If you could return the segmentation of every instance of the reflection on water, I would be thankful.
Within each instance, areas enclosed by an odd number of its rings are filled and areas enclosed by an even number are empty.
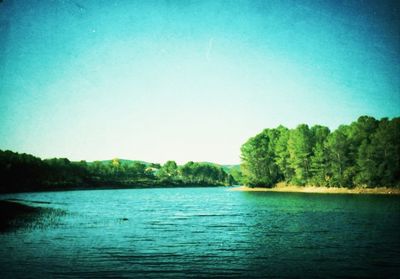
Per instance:
[[[293,193],[248,193],[228,191],[224,188],[173,188],[159,189],[110,190],[15,194],[1,197],[34,201],[40,206],[55,209],[66,214],[43,215],[42,226],[35,226],[0,235],[0,278],[37,277],[73,277],[77,278],[110,277],[208,277],[212,276],[229,277],[265,277],[322,276],[393,277],[400,273],[400,240],[398,236],[400,229],[400,198],[390,196],[297,194]]]

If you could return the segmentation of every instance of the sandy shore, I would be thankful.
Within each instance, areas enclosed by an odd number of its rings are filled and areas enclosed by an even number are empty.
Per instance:
[[[283,186],[280,185],[272,188],[253,187],[253,188],[242,186],[237,187],[230,189],[233,191],[259,192],[289,192],[310,193],[333,194],[391,194],[400,195],[400,189],[398,188],[376,187],[378,188],[356,188],[352,189],[344,188],[329,187],[299,186],[287,186],[285,185]]]

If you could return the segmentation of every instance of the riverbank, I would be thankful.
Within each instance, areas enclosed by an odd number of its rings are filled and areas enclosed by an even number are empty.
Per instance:
[[[43,208],[30,206],[21,203],[12,201],[0,200],[0,232],[6,231],[15,228],[19,227],[30,222],[38,216],[41,212]]]
[[[331,194],[375,194],[396,195],[400,195],[400,188],[389,188],[385,187],[369,188],[364,188],[358,187],[350,189],[351,188],[326,187],[304,186],[291,186],[283,184],[279,184],[272,188],[257,187],[251,188],[253,187],[241,186],[230,189],[232,191],[257,192],[285,192],[308,193]]]

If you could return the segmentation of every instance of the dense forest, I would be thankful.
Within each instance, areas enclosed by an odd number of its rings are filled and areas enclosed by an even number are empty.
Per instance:
[[[305,124],[298,125],[294,130],[281,126],[274,129],[266,129],[256,136],[251,138],[241,147],[241,151],[243,183],[250,186],[260,186],[271,187],[280,181],[288,184],[301,186],[306,185],[336,187],[353,187],[357,186],[366,187],[389,186],[400,187],[400,118],[386,119],[377,120],[373,117],[363,116],[349,125],[342,125],[332,132],[326,127],[318,125],[310,127]]]
[[[87,161],[72,162],[65,158],[44,159],[44,160],[28,154],[21,154],[10,151],[0,151],[0,192],[17,192],[26,191],[49,190],[96,188],[118,187],[116,188],[167,186],[214,186],[231,185],[235,183],[234,178],[220,166],[212,163],[205,163],[189,162],[182,166],[178,166],[175,161],[168,161],[164,165],[135,161],[115,159],[106,161],[85,162]]]

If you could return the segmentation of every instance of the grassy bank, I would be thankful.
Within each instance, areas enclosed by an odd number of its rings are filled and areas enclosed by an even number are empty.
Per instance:
[[[305,186],[295,186],[287,185],[283,183],[279,183],[274,187],[270,188],[258,187],[251,187],[243,186],[237,187],[230,189],[233,191],[260,192],[288,192],[309,193],[332,194],[391,194],[400,195],[400,188],[391,188],[385,187],[367,188],[359,187],[351,188],[327,187]]]

